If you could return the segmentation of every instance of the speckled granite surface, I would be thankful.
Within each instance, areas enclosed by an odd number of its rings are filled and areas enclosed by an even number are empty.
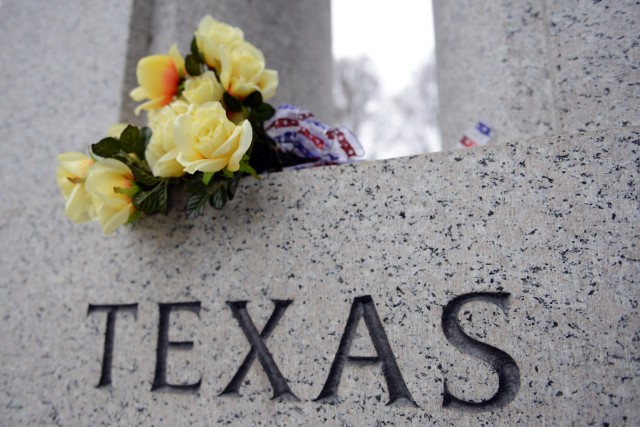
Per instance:
[[[564,133],[592,131],[616,127],[636,126],[640,124],[640,32],[636,31],[640,24],[640,4],[635,0],[601,1],[583,1],[575,2],[546,0],[549,34],[549,50],[552,70],[554,99],[559,130]]]
[[[488,3],[468,0],[434,1],[440,109],[440,124],[444,149],[454,148],[464,132],[479,120],[486,120],[498,134],[494,141],[499,143],[543,137],[640,125],[640,37],[637,30],[640,22],[640,14],[636,0],[604,1],[501,0]]]
[[[633,128],[611,133],[599,133],[357,165],[279,174],[242,184],[237,200],[220,213],[210,211],[199,220],[186,221],[180,212],[143,221],[106,239],[95,225],[75,226],[65,220],[59,195],[26,202],[21,208],[3,208],[0,222],[1,268],[0,424],[5,425],[412,425],[605,425],[637,425],[640,384],[638,376],[640,244],[638,186],[640,175],[640,129]],[[386,405],[390,395],[380,366],[346,364],[338,387],[338,404],[315,403],[328,377],[355,298],[370,295],[401,375],[416,405]],[[460,294],[510,292],[506,313],[496,304],[481,300],[464,305],[457,319],[469,336],[504,351],[519,366],[520,387],[512,401],[499,410],[475,413],[443,407],[444,380],[452,394],[463,400],[486,400],[499,390],[495,369],[451,343],[443,334],[442,309]],[[236,395],[222,395],[251,348],[227,301],[244,301],[256,331],[261,331],[274,309],[273,300],[292,300],[264,343],[297,400],[271,399],[274,390],[258,359],[252,363]],[[117,312],[110,386],[96,388],[100,380],[108,312],[95,310],[88,315],[89,305],[137,304],[137,308]],[[157,376],[158,347],[167,348],[166,382],[200,385],[197,391],[150,391]],[[377,354],[363,321],[359,321],[349,356],[372,356]],[[158,303],[199,303],[170,312],[164,344],[158,345],[159,326],[168,309]],[[179,341],[193,342],[189,350],[166,344]]]

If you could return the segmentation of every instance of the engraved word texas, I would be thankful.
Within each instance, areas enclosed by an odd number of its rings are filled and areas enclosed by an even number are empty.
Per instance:
[[[338,390],[343,370],[347,364],[379,365],[386,381],[389,397],[388,404],[401,403],[417,406],[404,380],[371,296],[365,295],[354,299],[328,376],[320,393],[314,401],[328,403],[338,403]],[[445,377],[443,395],[443,407],[465,411],[488,411],[502,408],[515,398],[520,386],[520,371],[515,361],[506,352],[474,339],[464,333],[458,319],[458,313],[463,305],[472,301],[481,301],[498,305],[506,315],[509,293],[480,292],[465,294],[454,298],[444,307],[441,320],[443,332],[448,341],[460,350],[481,360],[491,366],[498,376],[498,389],[492,397],[480,402],[469,402],[456,397],[449,391]],[[274,399],[280,397],[298,400],[273,358],[266,342],[292,301],[288,300],[273,300],[275,307],[263,330],[259,333],[247,310],[247,301],[229,301],[227,304],[252,348],[220,396],[237,395],[244,379],[257,357],[272,386]],[[189,384],[170,384],[167,380],[167,356],[170,349],[189,349],[193,347],[193,341],[178,342],[169,340],[170,315],[177,311],[190,311],[199,316],[201,304],[196,302],[160,303],[155,370],[151,391],[166,390],[193,392],[199,391],[201,381]],[[105,305],[89,304],[88,315],[97,312],[106,312],[106,329],[100,379],[97,388],[111,385],[111,370],[114,351],[115,324],[118,313],[127,312],[137,316],[137,304]],[[367,329],[376,354],[368,357],[350,356],[350,350],[356,335],[356,330],[361,317]]]

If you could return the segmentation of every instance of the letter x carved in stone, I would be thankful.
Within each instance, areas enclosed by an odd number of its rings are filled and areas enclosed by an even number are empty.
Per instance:
[[[286,380],[277,366],[271,354],[266,346],[265,341],[272,333],[277,323],[283,315],[288,306],[293,302],[290,300],[273,300],[275,307],[262,332],[258,332],[246,308],[247,301],[228,301],[227,303],[245,335],[251,346],[251,350],[228,385],[219,395],[237,394],[241,385],[251,366],[257,357],[267,376],[273,389],[273,399],[281,397],[287,397],[293,400],[299,400],[291,390],[288,385]]]

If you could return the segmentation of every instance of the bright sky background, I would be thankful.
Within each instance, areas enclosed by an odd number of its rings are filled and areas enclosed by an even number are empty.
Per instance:
[[[412,81],[415,74],[426,61],[435,54],[435,40],[433,24],[432,0],[331,0],[333,53],[335,58],[355,58],[366,56],[373,62],[379,79],[383,99],[389,99],[403,91]],[[429,131],[422,141],[400,140],[387,141],[383,140],[373,126],[374,122],[365,122],[358,136],[365,150],[366,158],[377,159],[419,154],[429,151],[439,151],[441,147],[439,131],[435,128]],[[395,117],[401,121],[392,126],[405,126],[401,118]]]
[[[333,0],[331,4],[333,32],[333,53],[336,58],[367,56],[374,62],[385,94],[394,94],[402,90],[411,79],[413,74],[433,51],[435,46],[431,0]]]

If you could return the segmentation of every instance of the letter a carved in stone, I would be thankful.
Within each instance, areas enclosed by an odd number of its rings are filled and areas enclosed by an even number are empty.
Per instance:
[[[343,369],[346,363],[365,364],[381,364],[383,374],[387,384],[390,399],[388,405],[401,402],[414,406],[418,406],[413,399],[402,376],[371,296],[367,295],[355,298],[334,360],[326,382],[320,394],[314,401],[330,403],[338,403],[337,393]],[[358,357],[348,355],[355,337],[359,319],[363,317],[377,355],[372,357]]]

